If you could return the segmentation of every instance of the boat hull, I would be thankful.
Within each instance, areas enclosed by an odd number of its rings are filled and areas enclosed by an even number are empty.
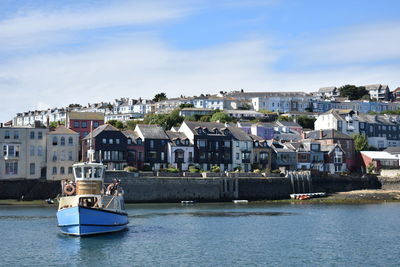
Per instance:
[[[81,236],[115,232],[125,230],[127,227],[128,221],[128,217],[126,213],[116,212],[108,210],[77,206],[60,210],[57,212],[58,226],[63,234]]]

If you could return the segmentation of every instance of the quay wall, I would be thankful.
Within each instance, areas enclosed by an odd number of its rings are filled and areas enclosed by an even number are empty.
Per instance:
[[[123,171],[107,171],[105,177],[105,182],[108,183],[115,179],[120,179],[125,193],[125,198],[126,202],[136,203],[147,202],[178,202],[184,200],[193,200],[201,202],[228,201],[235,199],[260,200],[266,200],[287,199],[294,189],[298,194],[301,186],[297,185],[293,185],[290,179],[282,177],[217,177],[204,178],[200,177],[162,177],[150,176],[146,177],[138,176],[137,173],[130,173]],[[54,198],[60,193],[60,181],[34,180],[0,180],[0,199],[21,199],[28,200]],[[376,189],[389,187],[389,183],[372,176],[362,178],[356,177],[330,177],[320,176],[311,178],[311,183],[308,188],[303,186],[307,193],[311,188],[313,192],[326,192],[330,193],[342,191],[347,191],[361,189]],[[400,179],[396,182],[396,186],[400,189]]]

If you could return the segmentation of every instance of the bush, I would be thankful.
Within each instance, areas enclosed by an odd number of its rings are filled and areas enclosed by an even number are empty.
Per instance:
[[[219,166],[215,165],[211,167],[211,171],[215,173],[219,173],[221,171]]]
[[[254,168],[253,173],[261,173],[261,170],[259,169],[255,169]]]
[[[129,172],[136,172],[139,170],[135,167],[131,166],[128,166],[124,168],[124,171]]]
[[[373,163],[370,163],[367,167],[367,173],[370,174],[374,173],[375,169],[375,165],[374,167]]]
[[[180,170],[176,168],[172,167],[168,167],[170,168],[166,169],[166,172],[172,173],[176,173],[180,172]]]
[[[199,173],[200,171],[197,167],[193,166],[190,166],[188,170],[189,170],[190,173]]]
[[[150,165],[144,165],[143,167],[143,171],[152,171],[152,169]]]
[[[279,173],[280,175],[281,171],[279,169],[275,169],[270,172],[272,173]]]

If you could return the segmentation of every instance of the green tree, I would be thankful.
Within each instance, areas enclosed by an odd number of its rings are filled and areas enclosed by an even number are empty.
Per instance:
[[[349,100],[357,100],[362,98],[363,96],[368,95],[368,91],[364,88],[366,87],[358,87],[354,85],[345,85],[339,88],[340,92],[340,96],[349,98]]]
[[[59,126],[60,125],[65,125],[65,122],[61,121],[57,121],[57,122],[54,121],[49,123],[49,128],[55,128]]]
[[[126,128],[129,130],[133,130],[135,129],[137,124],[138,124],[138,121],[136,120],[128,120],[126,123]]]
[[[147,115],[143,121],[144,124],[151,124],[158,125],[162,127],[166,130],[167,130],[174,126],[178,126],[183,122],[184,118],[184,117],[180,116],[179,113],[179,109],[174,109],[171,113],[167,114],[151,114]]]
[[[281,115],[278,117],[278,121],[293,121],[293,119],[288,117],[289,116],[283,116]]]
[[[314,129],[314,122],[317,120],[314,118],[309,118],[308,116],[302,115],[304,116],[299,116],[296,122],[304,128],[309,129]]]
[[[124,128],[124,124],[120,121],[116,120],[111,120],[107,121],[107,124],[109,124],[119,129],[123,129]]]
[[[233,121],[233,120],[227,113],[223,112],[217,112],[213,114],[210,120],[212,122],[216,122],[218,121],[222,123],[229,122]]]
[[[203,115],[205,116],[201,116],[199,119],[199,121],[204,122],[210,122],[211,118],[211,116],[209,115]]]
[[[368,150],[368,140],[366,136],[361,134],[354,134],[352,136],[354,140],[355,150],[358,151],[363,151]]]
[[[156,102],[162,101],[167,99],[166,93],[162,92],[163,93],[159,93],[154,96],[153,101]]]

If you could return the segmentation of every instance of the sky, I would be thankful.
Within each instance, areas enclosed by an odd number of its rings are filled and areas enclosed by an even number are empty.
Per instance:
[[[257,0],[237,1],[233,0],[139,1],[96,0],[0,0],[0,122],[9,121],[19,112],[65,106],[72,103],[83,104],[113,100],[121,97],[138,98],[152,98],[156,93],[165,92],[168,97],[188,96],[244,89],[246,91],[294,91],[311,92],[326,86],[341,86],[347,84],[363,85],[376,83],[387,84],[392,90],[400,86],[400,1],[394,0],[300,0]]]

